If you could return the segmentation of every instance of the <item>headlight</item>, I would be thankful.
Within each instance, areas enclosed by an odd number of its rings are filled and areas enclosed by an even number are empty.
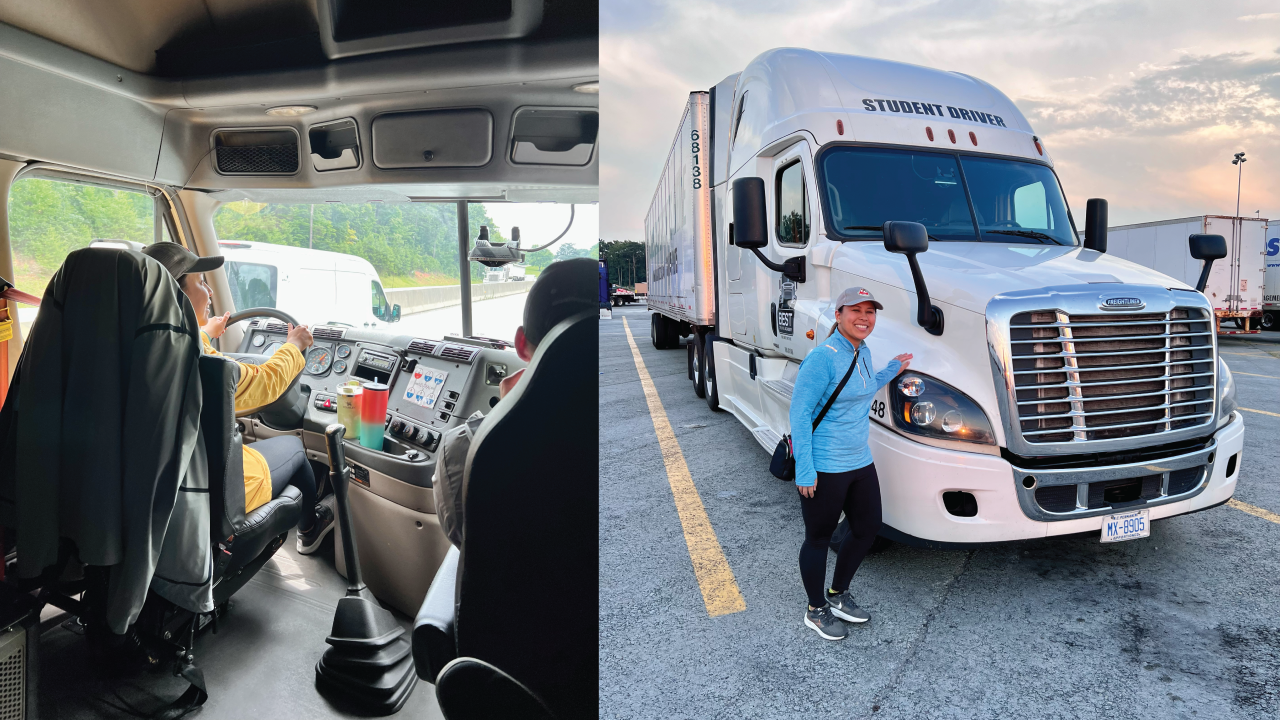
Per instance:
[[[1237,410],[1236,389],[1232,374],[1224,360],[1219,357],[1218,362],[1218,381],[1217,386],[1219,409],[1219,426],[1226,423],[1233,412]]]
[[[909,371],[895,379],[889,389],[895,427],[906,433],[940,439],[987,444],[995,444],[994,432],[985,414],[975,402],[956,389],[936,379]]]

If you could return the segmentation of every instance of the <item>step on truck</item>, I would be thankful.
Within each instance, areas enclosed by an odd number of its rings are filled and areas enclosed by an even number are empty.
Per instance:
[[[1151,521],[1214,507],[1232,497],[1240,468],[1244,429],[1230,372],[1218,358],[1214,306],[1195,286],[1106,252],[1106,201],[1090,199],[1081,242],[1046,146],[1012,102],[995,87],[967,75],[862,57],[782,49],[770,51],[708,90],[691,93],[645,220],[652,341],[656,348],[686,348],[694,391],[714,409],[728,410],[749,429],[767,454],[788,431],[791,393],[800,362],[834,327],[834,300],[845,287],[865,286],[886,306],[869,341],[880,364],[904,351],[915,355],[910,370],[883,388],[871,407],[870,445],[881,479],[885,537],[912,544],[945,547],[1090,532],[1107,541],[1146,536]],[[1223,237],[1200,233],[1183,240],[1204,271],[1227,252]]]
[[[1264,260],[1267,219],[1209,215],[1182,218],[1114,227],[1108,230],[1108,254],[1128,260],[1194,285],[1201,271],[1201,262],[1188,253],[1187,237],[1192,234],[1220,234],[1227,242],[1227,257],[1213,264],[1204,292],[1212,305],[1219,334],[1257,334],[1264,321],[1264,291],[1266,272]]]

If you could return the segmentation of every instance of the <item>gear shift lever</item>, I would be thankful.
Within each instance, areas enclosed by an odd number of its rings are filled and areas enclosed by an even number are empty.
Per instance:
[[[402,708],[417,682],[408,640],[404,637],[404,630],[389,612],[380,606],[362,581],[348,496],[349,473],[342,442],[346,427],[335,423],[327,428],[325,434],[330,467],[330,478],[337,503],[337,520],[342,533],[343,552],[347,570],[347,593],[339,602],[330,634],[325,640],[330,646],[316,665],[316,688],[329,692],[366,712],[381,715],[393,714]]]

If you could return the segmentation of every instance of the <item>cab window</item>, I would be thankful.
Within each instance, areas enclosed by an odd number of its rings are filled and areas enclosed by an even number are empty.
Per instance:
[[[50,279],[71,252],[88,246],[95,241],[108,241],[150,244],[159,238],[168,239],[168,232],[164,222],[157,219],[156,204],[150,194],[126,189],[76,183],[39,177],[25,177],[12,184],[9,197],[9,232],[16,288],[41,297]],[[26,332],[38,313],[38,308],[21,307],[18,319]]]
[[[807,194],[802,163],[798,160],[778,171],[776,181],[776,235],[780,244],[791,245],[804,245],[807,241],[810,229],[810,218],[807,200]]]
[[[275,266],[265,264],[231,261],[225,263],[227,277],[235,307],[238,311],[258,307],[276,308],[278,271]]]

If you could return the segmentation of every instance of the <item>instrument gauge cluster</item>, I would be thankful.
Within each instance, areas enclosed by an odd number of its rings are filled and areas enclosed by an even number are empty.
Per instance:
[[[333,354],[329,347],[321,347],[317,346],[310,349],[306,355],[306,372],[312,375],[321,375],[328,371],[332,362]]]

